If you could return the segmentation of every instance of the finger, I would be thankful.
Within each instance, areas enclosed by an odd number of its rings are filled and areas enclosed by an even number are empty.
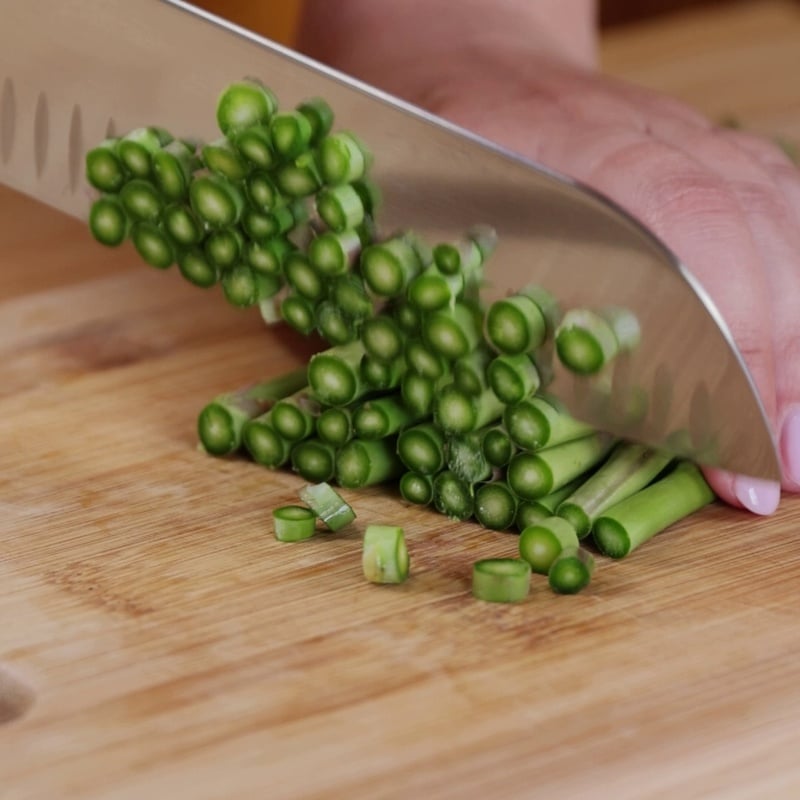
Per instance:
[[[552,142],[542,153],[558,169],[568,160],[573,174],[608,195],[635,214],[670,246],[707,289],[734,333],[739,348],[751,372],[771,423],[775,425],[775,391],[769,297],[761,260],[744,212],[727,183],[714,172],[673,147],[640,134],[638,141],[613,129],[602,132],[595,130],[592,148],[582,153],[575,145],[580,134],[575,131]],[[710,480],[714,489],[726,502],[759,513],[771,513],[778,504],[779,488],[743,478],[728,481],[712,471]]]

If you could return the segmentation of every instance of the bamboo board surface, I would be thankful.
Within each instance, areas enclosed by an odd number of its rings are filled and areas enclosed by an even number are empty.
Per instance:
[[[268,531],[270,508],[295,499],[300,480],[237,461],[214,460],[197,452],[193,426],[199,406],[216,393],[303,363],[310,346],[283,331],[266,332],[253,315],[227,309],[218,297],[141,266],[130,253],[110,253],[92,244],[80,225],[0,188],[0,353],[0,742],[1,800],[124,800],[136,798],[521,798],[788,798],[800,796],[800,629],[798,625],[800,499],[786,497],[777,516],[761,521],[722,506],[710,507],[619,563],[600,562],[591,588],[577,597],[555,597],[537,580],[528,601],[512,608],[479,604],[469,597],[470,564],[480,556],[515,554],[516,538],[454,523],[376,491],[347,494],[360,512],[354,531],[292,546],[275,542]],[[764,2],[625,29],[606,39],[603,59],[611,71],[681,94],[716,113],[721,85],[742,88],[731,100],[747,122],[788,133],[800,126],[797,86],[800,14],[790,3]],[[402,587],[374,587],[360,579],[360,532],[369,520],[405,524],[414,576]],[[715,63],[693,78],[688,62]],[[748,64],[757,64],[761,81],[747,82]]]

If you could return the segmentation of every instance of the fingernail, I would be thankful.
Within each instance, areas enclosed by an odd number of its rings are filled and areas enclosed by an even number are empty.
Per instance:
[[[772,514],[777,509],[780,499],[780,485],[775,482],[742,476],[738,476],[734,481],[734,494],[744,507],[755,514],[764,515]]]
[[[800,485],[800,406],[794,405],[788,412],[783,423],[781,435],[781,454],[786,477],[794,483]]]

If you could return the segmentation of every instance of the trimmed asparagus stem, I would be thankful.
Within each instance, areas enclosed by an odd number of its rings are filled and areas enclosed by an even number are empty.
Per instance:
[[[211,231],[208,235],[204,244],[204,252],[209,262],[221,270],[228,269],[239,262],[245,240],[240,231],[235,227],[227,227]]]
[[[270,123],[270,135],[275,153],[284,161],[295,159],[309,148],[312,135],[312,127],[308,118],[297,110],[291,110],[275,113]]]
[[[433,481],[430,475],[425,475],[421,473],[412,471],[407,471],[401,477],[399,483],[399,490],[402,498],[408,502],[417,505],[426,506],[432,503],[433,499]]]
[[[368,441],[353,439],[339,450],[336,457],[336,479],[339,485],[348,488],[359,488],[379,484],[402,475],[403,466],[396,454],[396,441],[393,436],[382,440]]]
[[[433,475],[441,471],[445,465],[445,440],[442,431],[435,425],[431,423],[423,423],[403,430],[398,437],[397,448],[398,455],[405,466],[411,471],[427,475]]]
[[[474,513],[474,503],[470,485],[449,470],[444,470],[435,476],[433,482],[433,500],[435,508],[441,513],[452,519],[462,521],[469,519]]]
[[[277,171],[275,175],[277,185],[280,191],[286,195],[297,198],[310,196],[319,190],[322,185],[321,175],[313,153],[309,151],[300,155],[292,162],[282,165]]]
[[[216,118],[220,131],[227,136],[232,136],[252,126],[267,124],[277,109],[278,103],[273,93],[261,84],[252,80],[245,80],[228,85],[217,101]]]
[[[121,189],[127,178],[126,172],[117,152],[119,139],[109,138],[87,152],[85,162],[85,172],[88,183],[103,193],[116,193]]]
[[[436,399],[451,380],[448,374],[437,380],[428,378],[412,370],[406,370],[401,379],[400,390],[403,401],[409,408],[420,416],[424,416],[433,412]]]
[[[363,250],[360,261],[361,273],[370,290],[377,296],[387,298],[395,297],[404,293],[410,282],[419,271],[421,266],[417,252],[407,237],[400,236],[381,243],[370,245]]]
[[[697,466],[689,462],[681,462],[668,475],[609,508],[595,520],[593,528],[594,539],[603,554],[614,558],[621,558],[669,526],[700,509],[714,500],[714,494]]]
[[[356,321],[344,313],[340,307],[330,300],[324,300],[317,304],[315,311],[316,326],[321,336],[334,346],[346,344],[352,342],[358,338],[358,330]]]
[[[452,310],[448,309],[442,309],[426,315],[423,324],[423,335],[430,348],[450,361],[454,361],[467,355],[478,347],[480,340],[480,330],[478,317],[473,309],[461,303],[457,303]]]
[[[293,470],[307,481],[317,483],[331,480],[334,476],[336,452],[333,446],[314,438],[296,442],[292,447],[290,456]]]
[[[330,291],[332,301],[347,315],[355,319],[363,319],[372,315],[373,311],[373,303],[367,294],[362,281],[358,275],[350,273],[334,279]]]
[[[197,169],[199,162],[190,148],[183,141],[175,140],[152,154],[152,175],[154,183],[163,196],[174,201],[183,200],[187,195],[193,172]]]
[[[311,144],[316,143],[328,134],[332,127],[334,119],[334,113],[331,107],[324,99],[317,97],[313,97],[304,101],[297,106],[297,111],[303,115],[309,121],[311,128]]]
[[[382,439],[396,433],[402,428],[419,420],[418,415],[404,405],[399,394],[393,394],[364,402],[355,412],[353,416],[353,425],[356,436],[366,440]]]
[[[249,241],[245,244],[243,253],[246,263],[258,272],[266,275],[279,276],[285,272],[284,267],[287,258],[295,252],[292,244],[280,235],[260,242]]]
[[[510,528],[514,522],[517,508],[517,499],[505,481],[494,481],[478,486],[475,492],[474,507],[474,514],[478,522],[488,529],[501,531]]]
[[[401,358],[388,362],[372,358],[369,354],[365,354],[361,362],[361,374],[362,380],[375,390],[384,390],[398,388],[406,368],[405,361]]]
[[[167,269],[175,262],[175,250],[168,236],[157,224],[141,221],[133,224],[130,234],[132,243],[140,257],[148,264],[159,269]]]
[[[408,301],[422,312],[431,312],[448,307],[452,308],[456,301],[463,296],[465,288],[465,276],[461,274],[452,275],[443,273],[434,265],[430,265],[410,282],[408,289]]]
[[[351,229],[340,233],[330,232],[323,233],[312,240],[308,248],[308,256],[311,263],[323,276],[331,277],[345,274],[352,268],[361,250],[361,242],[357,232]]]
[[[310,263],[306,255],[298,251],[292,251],[285,254],[283,261],[283,271],[287,281],[294,291],[312,301],[318,301],[325,293],[325,285],[322,279]]]
[[[470,396],[461,391],[454,385],[450,384],[442,389],[439,393],[435,403],[434,414],[435,421],[445,432],[453,434],[461,434],[481,428],[499,418],[503,412],[504,405],[491,389],[486,389],[477,397]]]
[[[250,307],[275,294],[280,290],[281,284],[280,279],[255,272],[252,268],[244,264],[240,264],[225,273],[222,278],[223,291],[228,302],[237,307]]]
[[[365,578],[371,582],[381,584],[398,584],[403,582],[407,579],[409,572],[409,558],[402,527],[371,524],[367,526],[364,536],[362,554],[362,570]]]
[[[397,323],[392,318],[385,315],[380,315],[364,321],[361,331],[361,336],[365,350],[373,358],[384,361],[393,361],[402,355],[405,342],[405,338]]]
[[[224,228],[238,223],[245,205],[244,197],[240,189],[235,185],[221,176],[214,174],[206,174],[195,177],[190,186],[189,192],[191,207],[199,217],[212,228]]]
[[[128,217],[122,204],[116,196],[106,196],[98,199],[91,206],[89,217],[89,228],[92,235],[99,243],[109,247],[118,247],[127,239],[129,228]]]
[[[306,385],[292,394],[281,399],[275,404],[272,410],[272,423],[278,433],[291,442],[299,441],[312,435],[315,430],[315,421],[320,412],[320,404]]]
[[[452,436],[448,439],[446,449],[446,467],[469,484],[474,484],[488,479],[492,472],[492,468],[486,460],[480,446],[483,431],[474,431],[456,436]]]
[[[312,356],[308,369],[308,382],[318,398],[327,405],[340,406],[347,405],[364,394],[369,389],[360,379],[360,363],[365,351],[362,343],[357,340],[350,343],[333,347]]]
[[[418,335],[422,324],[422,314],[403,298],[396,298],[393,302],[393,317],[401,331],[408,335]]]
[[[463,357],[454,362],[452,369],[454,383],[462,392],[475,396],[479,395],[487,388],[486,372],[492,357],[492,353],[483,346],[479,346]]]
[[[590,553],[582,548],[564,548],[551,565],[548,572],[548,582],[552,590],[561,594],[574,594],[582,590],[589,584],[594,568],[594,558]]]
[[[630,443],[619,443],[606,462],[557,508],[557,514],[570,522],[580,538],[586,537],[590,532],[594,520],[609,508],[644,488],[664,470],[672,459],[670,455],[651,450],[641,445]]]
[[[267,172],[256,170],[249,175],[245,183],[245,189],[247,200],[253,207],[262,212],[268,213],[281,205],[284,201],[275,183]]]
[[[342,232],[348,229],[354,229],[363,223],[365,216],[364,206],[361,198],[352,185],[346,184],[337,186],[324,188],[316,196],[316,210],[323,222],[334,232]]]
[[[352,417],[351,409],[334,407],[322,411],[316,421],[316,432],[320,440],[336,447],[340,447],[347,443],[353,436]]]
[[[311,538],[316,533],[316,514],[310,509],[302,506],[288,505],[273,509],[273,525],[275,538],[280,541],[287,542],[294,542]]]
[[[485,337],[494,349],[503,354],[512,355],[531,352],[541,345],[546,335],[546,324],[542,312],[533,300],[523,295],[515,295],[495,302],[491,305],[486,315],[485,326]]]
[[[183,251],[179,256],[178,261],[179,270],[185,279],[192,284],[201,288],[210,288],[218,283],[219,273],[216,267],[210,263],[201,249],[196,246]]]
[[[253,460],[257,463],[270,468],[276,468],[284,465],[289,460],[291,452],[291,444],[276,431],[271,421],[271,411],[245,422],[242,432],[242,439],[246,449]]]
[[[143,127],[132,130],[119,140],[117,144],[117,154],[123,166],[124,170],[134,178],[146,178],[150,176],[152,165],[152,154],[159,150],[164,142],[155,128]]]
[[[475,598],[486,602],[505,603],[512,603],[524,600],[529,595],[531,571],[530,564],[522,559],[508,559],[484,559],[476,562],[473,566],[472,593]]]
[[[555,515],[557,507],[582,484],[585,476],[580,476],[558,489],[536,500],[523,500],[519,502],[515,524],[519,532],[529,526]]]
[[[304,335],[310,334],[316,328],[316,317],[314,308],[309,300],[297,294],[289,294],[282,301],[280,307],[280,313],[283,320],[294,329]]]
[[[505,409],[503,416],[503,423],[511,438],[521,449],[535,450],[552,446],[587,436],[593,432],[592,427],[573,418],[542,397],[533,397]]]
[[[140,178],[136,178],[127,182],[120,191],[119,197],[128,216],[133,221],[142,221],[155,222],[159,219],[164,208],[164,201],[160,193],[150,181]]]
[[[213,172],[234,183],[244,180],[250,171],[250,164],[228,140],[224,137],[203,146],[199,153],[204,165]]]
[[[640,329],[636,317],[629,311],[616,307],[609,307],[594,311],[583,309],[576,309],[568,311],[558,327],[555,340],[557,353],[561,361],[568,369],[580,374],[593,374],[599,371],[620,352],[630,350],[636,347],[640,340]]]
[[[483,430],[480,446],[487,463],[491,466],[497,468],[505,467],[508,463],[516,451],[516,447],[509,436],[505,429],[500,426],[494,426]]]
[[[429,348],[425,343],[418,339],[407,339],[405,346],[405,360],[409,368],[427,378],[436,380],[444,376],[448,371],[449,367],[446,359]]]
[[[337,531],[353,521],[356,517],[354,510],[327,482],[305,486],[300,492],[300,499],[313,510],[320,520],[332,531]]]
[[[519,453],[512,458],[507,469],[507,479],[512,489],[521,499],[534,500],[547,495],[585,472],[603,460],[613,444],[613,438],[604,433],[596,433],[581,439],[566,443],[534,453],[524,452]]]
[[[510,405],[518,403],[538,390],[540,383],[540,378],[537,368],[528,354],[524,353],[515,355],[500,355],[493,359],[487,369],[487,381],[497,396],[505,403]]]
[[[476,242],[469,237],[456,242],[438,244],[433,251],[433,259],[435,264],[441,272],[446,275],[469,274],[477,270],[483,262],[484,258]]]
[[[236,148],[246,160],[256,168],[269,169],[275,166],[276,161],[268,126],[264,125],[253,125],[234,134],[231,140]]]
[[[174,203],[165,208],[162,215],[162,221],[165,230],[177,245],[184,248],[197,245],[203,240],[204,230],[201,222],[189,206],[181,203]]]
[[[380,189],[376,183],[368,178],[364,178],[355,181],[350,184],[360,197],[366,215],[374,217],[381,205],[382,198]]]
[[[566,549],[579,547],[579,539],[573,527],[564,518],[549,516],[524,527],[520,532],[519,545],[520,556],[530,563],[533,572],[546,575],[556,558]]]
[[[206,451],[214,455],[227,455],[238,450],[242,443],[243,428],[248,421],[265,413],[279,400],[301,389],[305,384],[305,370],[298,370],[251,385],[241,389],[218,396],[201,411],[198,420],[198,433],[201,443]]]
[[[341,132],[324,137],[319,145],[320,155],[320,170],[326,184],[333,185],[351,183],[364,177],[371,159],[364,145],[352,134],[348,132]]]

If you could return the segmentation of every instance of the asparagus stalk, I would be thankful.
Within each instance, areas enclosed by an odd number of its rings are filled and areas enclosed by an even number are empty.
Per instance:
[[[396,454],[396,438],[389,438],[373,441],[365,441],[352,439],[337,452],[335,473],[338,484],[347,488],[358,488],[379,484],[401,475],[404,471],[403,466]]]
[[[298,474],[307,481],[316,483],[328,481],[334,477],[336,452],[334,447],[318,439],[305,439],[294,444],[291,448],[290,458],[293,471]]]
[[[242,443],[242,432],[246,423],[271,409],[279,400],[301,389],[305,384],[305,371],[301,369],[229,392],[218,396],[203,408],[198,419],[198,434],[202,445],[206,451],[214,455],[227,455],[238,450]]]
[[[570,441],[587,436],[593,432],[592,427],[575,419],[543,397],[535,396],[505,409],[503,413],[503,423],[513,442],[522,449],[536,450]]]
[[[541,574],[547,575],[553,563],[566,548],[579,548],[579,539],[574,529],[567,520],[560,517],[549,516],[526,526],[520,531],[519,546],[520,556],[531,564],[532,571]]]
[[[566,443],[534,453],[526,452],[519,453],[512,458],[507,469],[507,479],[513,491],[522,499],[535,500],[554,491],[585,472],[603,460],[613,445],[612,437],[604,433],[595,433],[581,439]]]
[[[580,538],[586,537],[590,532],[594,519],[607,509],[647,486],[671,462],[671,456],[631,443],[620,443],[605,463],[588,479],[558,506],[557,514],[570,522]]]
[[[594,539],[602,553],[613,558],[622,558],[646,541],[676,522],[714,501],[714,494],[697,466],[689,462],[680,462],[668,475],[609,508],[595,520],[593,530]]]
[[[488,529],[501,531],[509,529],[514,522],[517,510],[517,498],[505,481],[493,481],[479,485],[475,491],[474,506],[474,514],[478,522]]]

